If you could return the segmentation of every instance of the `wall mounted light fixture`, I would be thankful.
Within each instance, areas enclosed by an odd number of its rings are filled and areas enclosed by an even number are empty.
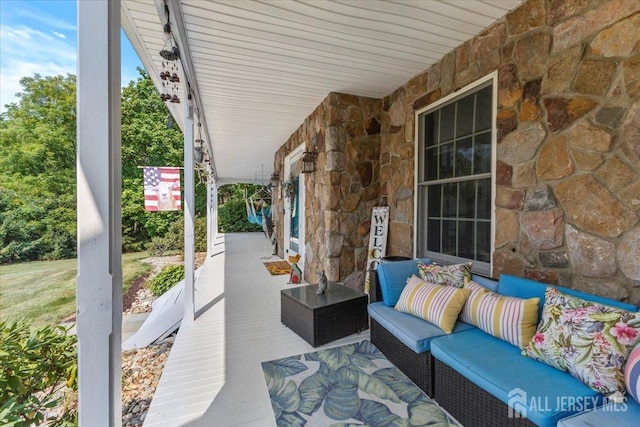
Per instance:
[[[270,184],[271,188],[275,188],[274,189],[278,187],[280,178],[279,174],[276,172],[275,172],[271,175],[270,180]]]
[[[301,173],[310,173],[314,172],[318,155],[316,146],[310,151],[305,151],[301,159],[302,163],[302,168]]]

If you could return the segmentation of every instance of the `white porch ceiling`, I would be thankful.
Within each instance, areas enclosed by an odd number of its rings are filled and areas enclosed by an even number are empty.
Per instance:
[[[440,59],[447,53],[519,5],[523,0],[299,0],[259,1],[237,0],[167,0],[170,4],[172,29],[180,40],[182,60],[189,56],[193,67],[192,88],[197,87],[203,125],[203,138],[211,146],[218,183],[267,181],[273,170],[273,155],[330,91],[377,98],[385,96]],[[162,0],[122,0],[122,26],[156,85],[161,85],[162,58],[158,54],[165,44],[161,26],[166,20]],[[182,127],[184,104],[169,104],[178,124]],[[184,29],[185,40],[180,37],[180,26]]]

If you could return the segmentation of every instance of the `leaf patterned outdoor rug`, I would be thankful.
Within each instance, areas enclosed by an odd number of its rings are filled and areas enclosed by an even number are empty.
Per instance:
[[[373,345],[368,340],[362,342],[261,363],[263,369],[276,421],[278,426],[288,426],[347,427],[365,425],[373,427],[384,426],[400,427],[421,426],[461,426],[414,384]]]

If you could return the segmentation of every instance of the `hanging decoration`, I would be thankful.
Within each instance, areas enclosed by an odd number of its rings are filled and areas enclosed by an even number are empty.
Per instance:
[[[166,23],[164,28],[166,32],[168,29],[168,33],[167,39],[163,48],[159,53],[164,59],[168,61],[173,62],[179,59],[179,52],[178,48],[174,44],[173,38],[170,27],[170,24]]]
[[[210,169],[210,161],[208,149],[202,137],[202,131],[201,129],[202,125],[200,121],[198,121],[198,138],[194,142],[194,155],[195,163],[194,167],[199,183],[206,185],[209,179]],[[199,119],[199,110],[196,115]]]
[[[165,3],[165,11],[167,18],[167,22],[163,25],[163,30],[165,37],[165,44],[163,48],[158,54],[166,61],[162,61],[162,70],[159,76],[163,80],[162,85],[163,89],[160,96],[163,102],[169,101],[172,103],[181,103],[178,94],[178,84],[180,80],[178,73],[178,68],[179,50],[174,40],[169,21],[169,9]]]
[[[198,121],[198,138],[194,142],[194,154],[195,162],[199,164],[204,162],[205,152],[204,140],[202,139],[201,128],[202,124]]]
[[[144,201],[144,205],[145,211],[153,212],[160,211],[170,211],[181,210],[180,168],[174,167],[143,167]]]
[[[290,179],[284,181],[281,183],[282,189],[286,198],[290,200],[292,204],[293,204],[297,190],[297,184],[296,180],[292,177],[288,178]]]

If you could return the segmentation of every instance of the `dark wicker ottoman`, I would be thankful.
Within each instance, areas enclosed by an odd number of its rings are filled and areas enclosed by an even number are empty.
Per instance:
[[[330,342],[368,329],[368,319],[367,308],[368,298],[366,294],[330,281],[324,295],[316,295],[317,285],[300,286],[287,289],[281,291],[281,322],[288,327],[314,347],[320,346]]]

